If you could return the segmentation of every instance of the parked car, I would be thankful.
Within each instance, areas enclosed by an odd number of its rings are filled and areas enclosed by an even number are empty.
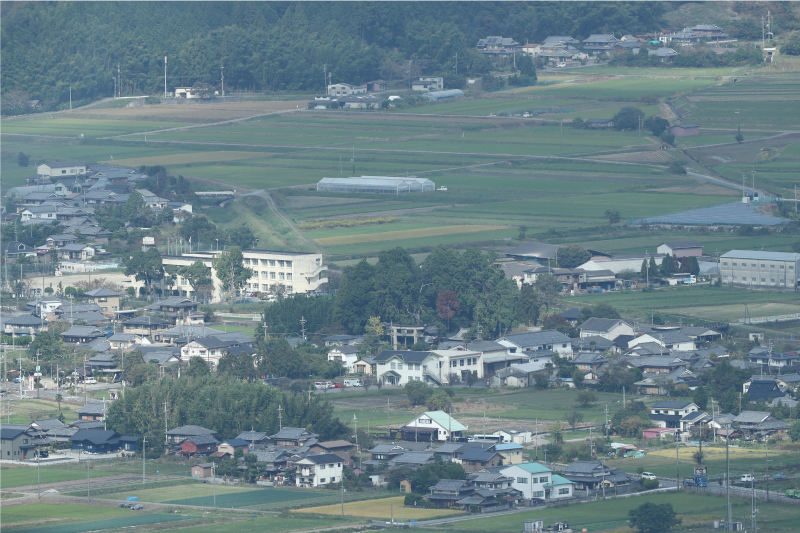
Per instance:
[[[774,480],[782,480],[787,478],[787,476],[783,473],[782,472],[775,474],[773,477]]]
[[[88,378],[85,380],[85,384],[97,384],[97,380],[94,378]]]
[[[130,508],[132,511],[139,510],[143,509],[143,505],[141,504],[138,504],[134,505]]]
[[[741,477],[741,482],[751,482],[754,480],[754,476],[751,474],[742,474]]]
[[[657,480],[657,476],[656,476],[652,473],[648,472],[644,472],[641,474],[641,478],[643,479],[652,480]]]
[[[120,508],[130,508],[135,504],[133,504],[129,502],[123,502],[119,503],[119,505]]]
[[[319,381],[314,383],[315,388],[318,390],[324,390],[330,388],[327,381],[326,382]]]
[[[557,68],[565,68],[567,66],[566,63],[561,62],[563,63],[557,63]]]

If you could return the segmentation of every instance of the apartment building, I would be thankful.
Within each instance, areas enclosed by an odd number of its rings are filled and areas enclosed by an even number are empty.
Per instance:
[[[757,287],[764,287],[796,290],[798,277],[797,271],[800,266],[800,254],[794,253],[763,251],[733,250],[721,256],[720,261],[720,275],[724,284]]]
[[[282,286],[285,295],[313,293],[329,280],[326,275],[327,267],[322,263],[322,254],[247,249],[243,250],[244,266],[253,270],[253,275],[245,285],[244,293],[274,292],[278,286]],[[162,257],[164,266],[188,266],[199,260],[206,266],[212,270],[213,290],[210,297],[212,303],[219,302],[223,295],[223,287],[213,268],[213,259],[222,251],[204,251],[165,256]],[[192,298],[196,296],[188,280],[178,275],[176,282],[180,295]]]

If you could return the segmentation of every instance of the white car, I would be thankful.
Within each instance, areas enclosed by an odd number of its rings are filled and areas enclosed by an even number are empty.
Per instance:
[[[565,68],[567,66],[566,63],[558,63],[557,66],[557,68]]]
[[[97,380],[94,378],[89,378],[85,380],[85,384],[97,384]]]
[[[648,472],[643,472],[641,475],[642,480],[643,479],[652,480],[657,480],[657,477],[652,473]]]

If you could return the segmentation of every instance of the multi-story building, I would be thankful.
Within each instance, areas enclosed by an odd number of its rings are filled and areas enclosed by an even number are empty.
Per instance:
[[[763,251],[733,250],[721,256],[719,266],[722,283],[726,284],[755,287],[764,287],[796,290],[800,265],[800,254],[794,253]]]
[[[439,355],[432,352],[420,351],[406,351],[384,350],[372,359],[377,376],[384,384],[393,385],[404,385],[410,381],[420,381],[439,385],[443,384],[439,374],[439,366],[443,364]]]
[[[367,93],[367,87],[364,85],[354,85],[343,83],[333,84],[327,86],[327,94],[333,96],[347,96],[357,94],[363,94]]]
[[[329,280],[325,275],[327,268],[323,263],[321,254],[312,253],[243,249],[244,266],[253,270],[253,275],[245,285],[244,293],[274,292],[281,287],[285,295],[313,293],[318,290],[320,286]],[[163,265],[188,266],[199,260],[210,269],[213,282],[211,302],[217,302],[221,300],[224,289],[213,268],[213,260],[222,251],[205,251],[163,256]],[[183,296],[192,297],[196,296],[188,280],[178,275],[176,280],[177,288]]]
[[[322,486],[332,483],[339,483],[341,479],[343,466],[342,458],[335,454],[329,453],[318,455],[308,456],[294,463],[296,467],[296,486],[309,488]]]

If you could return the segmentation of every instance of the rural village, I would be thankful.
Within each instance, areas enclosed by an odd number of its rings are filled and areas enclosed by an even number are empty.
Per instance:
[[[97,51],[66,46],[57,62],[86,62],[82,80],[37,48],[34,75],[25,74],[22,29],[35,20],[92,21],[113,12],[113,27],[141,12],[142,4],[26,5],[3,5],[2,172],[0,176],[0,526],[9,532],[116,531],[359,531],[396,528],[430,531],[541,532],[796,531],[800,508],[800,223],[797,194],[800,154],[800,9],[793,3],[563,3],[423,3],[400,6],[243,2],[185,3],[198,21],[141,52],[116,51],[97,63]],[[159,2],[146,20],[160,19],[177,23],[173,2]],[[296,49],[277,52],[273,42],[286,38]],[[37,78],[58,76],[57,92]],[[125,47],[144,47],[126,32]]]

